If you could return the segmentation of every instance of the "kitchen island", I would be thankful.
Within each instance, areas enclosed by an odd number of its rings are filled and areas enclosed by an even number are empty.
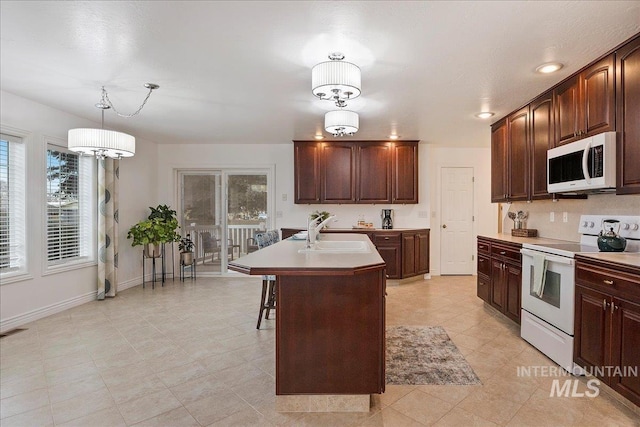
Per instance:
[[[367,236],[360,234],[323,234],[316,249],[306,250],[306,241],[288,239],[230,262],[229,269],[252,275],[277,275],[276,346],[276,394],[278,398],[290,395],[326,395],[343,410],[349,410],[350,403],[356,403],[357,410],[369,410],[369,394],[383,393],[385,381],[385,263]],[[286,412],[289,402],[299,404],[300,400],[279,399],[277,408]],[[328,405],[326,410],[338,410]],[[341,401],[340,396],[348,398]]]

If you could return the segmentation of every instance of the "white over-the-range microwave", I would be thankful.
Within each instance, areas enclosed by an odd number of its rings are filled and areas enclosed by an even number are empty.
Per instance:
[[[551,149],[547,151],[547,189],[549,193],[600,192],[614,190],[616,186],[616,132],[605,132]]]

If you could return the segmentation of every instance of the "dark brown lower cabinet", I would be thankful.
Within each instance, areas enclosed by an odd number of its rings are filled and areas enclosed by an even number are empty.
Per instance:
[[[385,279],[383,266],[375,269],[367,268],[350,275],[340,276],[338,271],[325,275],[278,275],[276,330],[276,395],[301,394],[367,394],[382,393],[385,388]]]
[[[429,230],[418,230],[420,231],[402,232],[402,278],[429,273]]]
[[[478,242],[477,287],[477,296],[501,312],[516,323],[520,323],[521,305],[522,271],[520,251],[521,245],[479,237]]]
[[[575,363],[585,368],[616,391],[635,404],[640,406],[640,377],[637,373],[640,369],[640,268],[602,262],[578,256],[576,267],[575,320],[574,359]]]
[[[488,244],[479,242],[478,245],[477,268],[477,296],[487,303],[490,303],[491,293],[491,260],[488,254],[489,248]],[[482,252],[486,247],[487,253],[483,254]]]
[[[400,232],[374,232],[372,235],[372,240],[381,257],[382,257],[386,264],[386,270],[387,278],[396,279],[400,278],[402,275],[401,264],[402,266],[402,245],[401,247],[402,236]]]

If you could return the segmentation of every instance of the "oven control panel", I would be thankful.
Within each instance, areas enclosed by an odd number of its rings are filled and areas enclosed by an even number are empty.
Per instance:
[[[598,235],[603,228],[603,222],[606,220],[615,220],[619,221],[619,232],[617,225],[613,230],[620,235],[628,239],[640,240],[640,216],[605,215],[580,215],[579,233],[585,235]]]

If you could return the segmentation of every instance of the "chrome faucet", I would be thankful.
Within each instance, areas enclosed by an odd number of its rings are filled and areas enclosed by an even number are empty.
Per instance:
[[[318,217],[309,221],[308,225],[307,242],[307,249],[317,241],[317,236],[320,231],[328,222],[336,217],[336,215],[332,215],[327,218],[319,223],[317,222],[322,219],[322,217]]]

